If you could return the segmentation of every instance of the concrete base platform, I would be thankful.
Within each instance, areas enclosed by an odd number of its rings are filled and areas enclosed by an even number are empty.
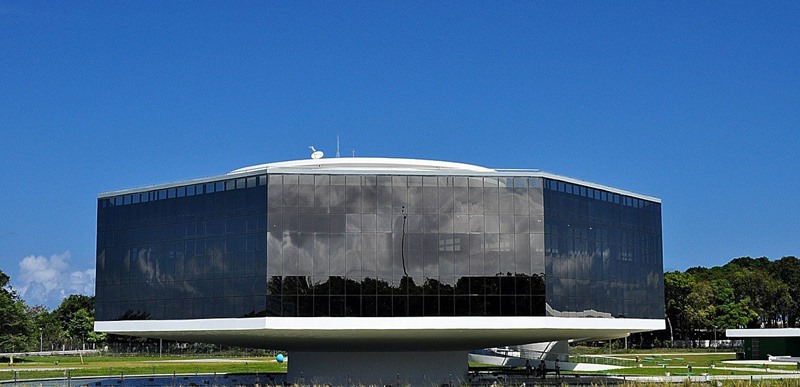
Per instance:
[[[300,384],[363,385],[439,385],[446,384],[459,385],[467,379],[468,367],[467,352],[459,351],[437,352],[293,352],[288,353],[288,365],[287,382]]]

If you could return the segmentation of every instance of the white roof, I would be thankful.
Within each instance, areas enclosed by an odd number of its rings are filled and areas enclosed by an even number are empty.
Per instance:
[[[353,157],[349,158],[307,159],[268,163],[245,167],[231,171],[228,175],[278,169],[294,170],[303,169],[346,171],[344,170],[373,171],[390,171],[394,172],[401,171],[411,172],[430,171],[473,172],[495,172],[495,170],[479,166],[461,163],[431,160],[396,158]]]
[[[791,337],[800,337],[800,328],[774,328],[772,329],[730,329],[726,330],[726,335],[730,338],[749,338],[778,337],[788,338]]]
[[[265,173],[313,173],[317,172],[335,174],[399,174],[484,176],[523,176],[548,178],[660,203],[659,198],[581,180],[544,172],[537,169],[494,169],[462,163],[432,160],[397,158],[345,157],[344,158],[308,159],[267,163],[236,169],[224,175],[131,189],[121,190],[101,193],[98,197],[102,198],[148,190],[161,189],[190,184],[197,184],[212,181],[216,181],[222,178],[236,178],[244,176]]]

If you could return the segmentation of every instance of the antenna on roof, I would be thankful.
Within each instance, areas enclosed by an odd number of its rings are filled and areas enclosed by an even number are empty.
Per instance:
[[[315,160],[320,159],[324,156],[324,153],[321,151],[316,150],[314,146],[309,146],[309,147],[312,151],[311,158]]]
[[[339,147],[340,143],[339,139],[339,135],[337,133],[337,141],[336,154],[336,158],[340,158],[340,154]]]

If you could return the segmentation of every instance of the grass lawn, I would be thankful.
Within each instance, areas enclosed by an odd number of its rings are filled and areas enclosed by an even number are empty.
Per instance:
[[[597,374],[641,376],[664,376],[667,371],[673,376],[686,375],[690,364],[693,369],[691,375],[696,376],[707,373],[713,376],[732,375],[765,375],[770,374],[766,366],[757,364],[728,364],[722,362],[736,359],[735,352],[703,353],[684,352],[676,353],[644,353],[605,354],[601,357],[608,357],[615,361],[607,363],[625,367],[606,371],[578,372],[564,371],[563,374]],[[470,363],[470,368],[474,370],[499,371],[503,367],[497,367]],[[768,369],[776,369],[792,371],[796,370],[796,365],[791,364],[783,365],[777,365],[771,364]],[[577,356],[571,356],[571,361],[580,360],[598,360],[597,363],[604,364],[606,359],[599,359],[595,357]],[[637,355],[642,368],[636,362]],[[728,368],[738,368],[734,370]]]
[[[634,354],[612,355],[617,358],[622,358],[635,361],[636,357],[639,356],[640,361],[645,367],[650,366],[662,366],[671,367],[683,365],[684,366],[692,365],[694,367],[708,367],[712,365],[719,367],[751,368],[756,369],[772,369],[792,371],[797,370],[796,364],[789,363],[781,364],[772,363],[768,365],[760,364],[738,364],[723,363],[726,361],[732,361],[736,360],[735,353],[707,353],[703,354],[683,353],[663,355]]]
[[[583,346],[578,345],[570,348],[570,353],[573,355],[608,355],[615,356],[627,354],[637,355],[656,354],[668,353],[672,354],[705,353],[714,352],[714,349],[710,348],[663,348],[641,349],[613,349],[610,353],[608,348]],[[732,353],[737,351],[734,349],[720,349],[719,352],[728,352]]]
[[[62,356],[42,357],[31,357],[14,359],[14,365],[8,364],[0,366],[0,380],[14,380],[14,371],[18,371],[17,378],[22,379],[31,379],[65,377],[67,370],[70,376],[134,375],[151,374],[161,374],[230,373],[285,373],[287,369],[287,363],[278,363],[273,357],[212,359],[205,358],[183,357],[128,357],[106,356],[84,356],[81,362],[81,357],[66,357]]]
[[[768,380],[761,380],[753,381],[740,379],[738,380],[724,380],[715,382],[717,386],[728,387],[796,387],[800,386],[800,380],[796,379]],[[664,382],[629,382],[631,381],[617,385],[620,387],[665,387]],[[682,382],[673,385],[685,387],[697,385],[702,386],[708,386],[708,384],[700,383]]]
[[[627,359],[635,361],[637,355],[641,363],[645,366],[653,366],[666,365],[667,367],[674,366],[687,366],[689,365],[703,367],[707,367],[713,364],[720,365],[722,361],[732,360],[736,360],[736,353],[705,353],[701,354],[687,353],[675,353],[670,355],[634,354],[629,354],[611,355],[615,357]]]
[[[0,364],[0,381],[14,380],[16,370],[18,379],[35,379],[64,377],[68,371],[70,376],[143,375],[201,374],[250,373],[286,373],[287,363],[277,363],[274,357],[256,357],[212,358],[168,356],[162,357],[94,356],[74,357],[70,356],[32,357],[14,358],[14,365]],[[714,375],[763,375],[768,373],[763,365],[738,365],[722,364],[724,360],[735,360],[735,353],[677,353],[668,355],[638,354],[642,367],[635,366],[634,362],[637,354],[621,354],[609,355],[618,358],[630,359],[627,363],[630,367],[616,369],[604,372],[589,372],[576,374],[599,374],[654,376],[662,376],[669,371],[673,376],[686,375],[688,364],[693,366],[692,376],[707,373]],[[509,372],[525,372],[522,368],[511,368],[473,363],[469,363],[470,370]],[[795,365],[769,366],[775,369],[796,370]],[[723,367],[747,368],[753,371],[721,369]],[[564,375],[574,372],[564,371]],[[713,363],[714,369],[710,368]]]

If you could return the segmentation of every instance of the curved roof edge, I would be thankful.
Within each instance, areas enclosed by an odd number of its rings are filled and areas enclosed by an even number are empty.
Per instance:
[[[396,158],[348,157],[344,158],[316,159],[307,159],[267,163],[240,168],[224,174],[163,184],[159,184],[136,188],[104,192],[97,196],[101,198],[149,190],[162,189],[182,185],[203,183],[226,178],[235,178],[245,175],[264,173],[327,173],[345,174],[374,173],[381,174],[404,173],[434,175],[451,173],[456,175],[493,176],[523,176],[548,178],[581,185],[654,202],[661,203],[661,199],[651,196],[546,172],[536,169],[494,169],[463,163],[433,160]]]
[[[428,316],[424,317],[265,317],[204,319],[95,321],[95,330],[115,334],[187,341],[203,341],[231,345],[241,345],[260,348],[280,348],[291,351],[317,351],[323,348],[334,350],[387,351],[423,351],[464,350],[492,347],[502,343],[546,342],[573,339],[624,337],[628,334],[665,329],[665,319],[597,318],[534,316]]]
[[[253,172],[257,171],[282,169],[293,170],[301,169],[332,170],[391,171],[448,171],[471,172],[495,172],[495,170],[475,165],[452,162],[431,160],[395,158],[351,157],[353,158],[307,159],[269,163],[245,167],[231,171],[227,175]]]

